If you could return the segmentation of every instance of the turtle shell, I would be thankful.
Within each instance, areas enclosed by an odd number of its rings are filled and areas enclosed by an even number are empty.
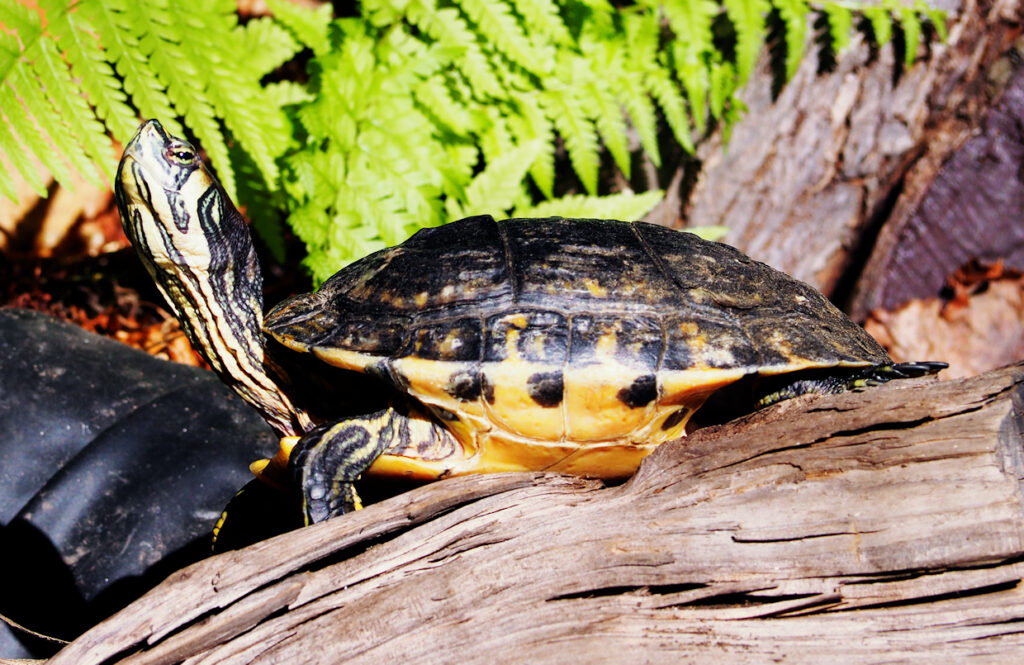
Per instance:
[[[339,271],[316,292],[292,298],[278,305],[266,318],[265,331],[289,348],[312,353],[331,365],[375,375],[412,397],[453,433],[458,443],[424,451],[396,443],[369,471],[428,478],[468,472],[547,469],[608,478],[628,476],[655,445],[681,435],[688,420],[712,393],[750,374],[774,375],[816,368],[873,366],[891,361],[875,341],[811,287],[750,258],[731,247],[653,224],[555,218],[496,221],[483,215],[421,231],[402,244],[371,255]]]

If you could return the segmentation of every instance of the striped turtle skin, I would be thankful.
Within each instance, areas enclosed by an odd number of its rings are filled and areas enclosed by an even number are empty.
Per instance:
[[[806,392],[831,392],[939,370],[943,363],[893,364],[884,349],[813,288],[719,243],[651,224],[563,218],[495,220],[484,215],[421,231],[402,244],[371,255],[344,268],[313,293],[291,297],[263,317],[259,271],[249,235],[239,214],[187,143],[168,136],[151,120],[128,146],[117,177],[117,196],[126,232],[191,338],[214,368],[282,434],[282,453],[254,469],[272,481],[292,480],[302,488],[307,519],[316,521],[360,506],[352,483],[363,473],[429,479],[476,472],[547,470],[604,478],[626,478],[658,444],[684,435],[691,417],[714,395],[765,404]],[[375,407],[329,420],[295,400],[266,352],[278,345],[342,370],[372,376],[384,396]],[[329,388],[342,399],[350,388],[344,379]],[[725,392],[742,383],[748,391]]]

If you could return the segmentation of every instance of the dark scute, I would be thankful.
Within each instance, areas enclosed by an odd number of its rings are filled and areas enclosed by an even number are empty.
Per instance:
[[[320,290],[328,300],[345,299],[361,304],[361,308],[378,315],[389,313],[426,321],[438,316],[449,317],[459,309],[474,309],[483,301],[511,301],[512,291],[505,259],[504,246],[497,225],[488,217],[475,217],[434,228],[422,230],[401,245],[376,252],[348,266],[324,283]]]
[[[631,408],[637,408],[645,406],[649,404],[658,397],[657,381],[654,374],[637,377],[629,387],[621,389],[617,394],[618,399],[623,403]]]
[[[553,218],[540,220],[513,219],[501,223],[507,237],[511,265],[520,303],[540,307],[551,303],[584,302],[588,306],[639,307],[672,303],[681,299],[670,278],[658,270],[641,241],[628,223],[602,220],[577,220]],[[630,294],[626,304],[622,294]]]
[[[616,360],[626,366],[641,368],[653,371],[657,369],[663,346],[664,334],[660,323],[652,317],[636,316],[597,316],[582,315],[571,318],[571,333],[570,364],[577,365],[604,361],[598,357],[597,349],[601,339],[609,335],[614,335],[617,343]]]
[[[510,315],[502,315],[489,318],[486,323],[486,339],[484,351],[484,361],[499,362],[508,358],[507,340],[510,335],[518,335],[516,350],[523,361],[557,365],[561,365],[567,356],[568,328],[564,317],[553,312],[537,311],[527,311]],[[527,324],[523,327],[517,325],[521,317],[525,318]]]
[[[526,382],[529,395],[537,404],[543,407],[554,407],[561,403],[564,391],[562,371],[541,372],[531,375]]]
[[[435,325],[422,327],[414,332],[405,354],[420,358],[447,361],[478,361],[481,357],[482,333],[480,319],[461,319],[456,321],[439,323]]]
[[[381,355],[395,354],[405,346],[406,333],[405,329],[401,324],[378,321],[368,320],[352,320],[339,322],[324,341],[319,345],[330,348],[338,348]]]
[[[734,365],[755,367],[790,362],[790,355],[827,362],[835,359],[885,361],[884,351],[863,329],[853,323],[814,288],[747,256],[726,244],[703,241],[695,236],[643,223],[637,228],[671,273],[679,288],[688,294],[686,308],[678,313],[700,323],[701,332],[710,332],[706,345],[715,349],[726,343],[738,362]],[[674,356],[671,363],[676,367],[687,367],[700,358],[683,358],[692,349],[679,345],[674,338],[668,345]],[[772,346],[770,339],[780,335],[783,341],[781,347]]]
[[[781,328],[786,331],[785,344],[801,357],[811,358],[824,364],[865,361],[883,365],[891,360],[884,349],[860,327],[852,324],[840,311],[823,307],[817,317],[802,316],[793,312],[776,312],[768,314],[762,320],[752,320],[746,324],[749,334],[755,338],[764,338]],[[777,354],[769,345],[761,345],[760,350],[767,361]]]
[[[453,373],[450,377],[445,389],[448,394],[464,402],[475,401],[482,395],[482,388],[481,373],[475,369],[469,370],[461,370]],[[493,389],[492,387],[491,394],[493,402]]]
[[[665,322],[667,339],[662,368],[669,370],[680,370],[699,366],[716,368],[755,367],[760,365],[762,361],[755,344],[741,327],[720,312],[712,311],[702,318],[668,317]]]
[[[419,230],[402,245],[408,249],[435,252],[442,252],[450,250],[456,247],[478,247],[491,245],[497,232],[495,219],[489,215],[479,215],[461,219],[446,225]]]

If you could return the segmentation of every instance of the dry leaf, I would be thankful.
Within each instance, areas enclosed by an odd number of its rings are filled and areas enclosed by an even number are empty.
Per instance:
[[[958,270],[947,282],[952,295],[949,300],[936,298],[912,301],[894,311],[877,310],[870,313],[865,324],[867,331],[888,349],[895,361],[936,360],[950,362],[950,369],[942,373],[943,378],[950,379],[974,375],[1024,359],[1024,279],[1018,271],[1004,269],[1001,262],[988,266],[973,262]]]

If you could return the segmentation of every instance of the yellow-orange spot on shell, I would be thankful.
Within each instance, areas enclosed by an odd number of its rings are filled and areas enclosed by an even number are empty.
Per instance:
[[[519,349],[520,328],[510,327],[506,333],[506,338],[505,342],[507,358],[511,360],[520,360]]]
[[[608,292],[606,288],[602,286],[595,280],[589,277],[588,279],[584,280],[584,284],[589,292],[594,296],[599,298],[603,298],[607,296]]]
[[[611,357],[615,354],[618,344],[618,339],[616,334],[613,330],[605,334],[604,334],[598,339],[596,347],[597,355],[605,357]]]
[[[439,346],[442,356],[451,357],[462,347],[463,343],[461,331],[457,330],[449,332]]]

